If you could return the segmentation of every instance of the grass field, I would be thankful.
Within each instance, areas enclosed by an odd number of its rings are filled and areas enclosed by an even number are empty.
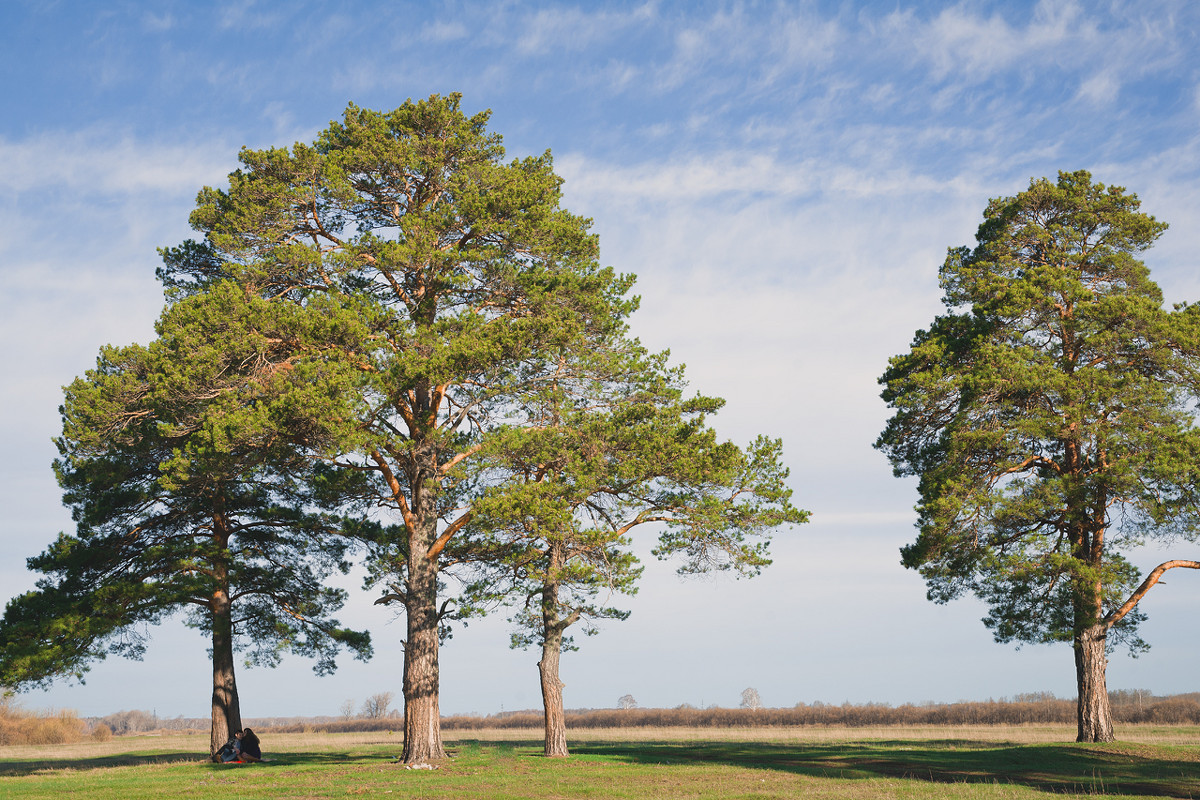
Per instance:
[[[1200,728],[1127,726],[1118,732],[1124,741],[1104,746],[1067,743],[1074,731],[1060,726],[933,728],[680,729],[581,731],[572,733],[572,759],[543,759],[540,742],[530,731],[472,731],[446,740],[453,757],[433,771],[407,770],[394,760],[400,749],[397,735],[385,733],[272,735],[265,731],[263,745],[270,764],[237,766],[215,765],[204,760],[208,736],[188,735],[124,737],[99,744],[0,748],[0,797],[7,799],[80,797],[117,799],[174,797],[215,798],[314,798],[360,796],[435,798],[756,798],[912,798],[1163,797],[1200,798]]]

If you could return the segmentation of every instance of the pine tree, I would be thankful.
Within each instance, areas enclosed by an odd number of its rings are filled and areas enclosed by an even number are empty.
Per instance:
[[[303,334],[297,321],[226,282],[168,308],[157,326],[159,338],[150,345],[103,349],[96,368],[67,387],[56,472],[77,527],[28,564],[45,575],[34,590],[11,600],[0,625],[0,675],[4,684],[21,687],[45,684],[66,673],[81,679],[92,662],[110,653],[139,658],[146,645],[145,627],[180,611],[211,637],[213,666],[211,753],[215,753],[242,724],[234,670],[235,650],[242,649],[249,662],[274,666],[285,651],[315,658],[318,675],[333,671],[338,650],[344,647],[363,659],[372,652],[367,634],[344,629],[331,616],[343,603],[346,593],[324,585],[330,572],[348,567],[344,557],[349,541],[339,535],[339,519],[321,513],[311,488],[320,482],[304,453],[321,439],[324,418],[338,415],[337,396],[318,361],[294,365],[292,343]]]
[[[881,380],[884,400],[896,411],[876,444],[889,456],[897,475],[919,477],[919,537],[902,551],[903,563],[926,577],[930,599],[940,602],[971,592],[990,605],[985,622],[1000,642],[1072,642],[1078,677],[1078,741],[1106,741],[1114,738],[1105,683],[1106,651],[1119,642],[1140,649],[1138,602],[1169,568],[1200,568],[1200,561],[1173,558],[1143,576],[1124,554],[1149,539],[1195,542],[1200,528],[1200,437],[1192,413],[1200,393],[1200,307],[1183,305],[1165,311],[1161,293],[1136,255],[1150,247],[1167,226],[1139,210],[1139,200],[1122,188],[1095,183],[1082,171],[1031,182],[1027,192],[990,201],[974,248],[952,248],[940,273],[947,313],[916,335],[910,352],[893,358]]]

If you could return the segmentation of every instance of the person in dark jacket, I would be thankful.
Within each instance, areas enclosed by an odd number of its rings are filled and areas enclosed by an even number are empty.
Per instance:
[[[230,738],[228,742],[222,746],[213,760],[224,763],[229,763],[235,761],[240,753],[240,740],[238,736],[241,732],[235,732],[234,736]]]
[[[235,732],[233,740],[222,748],[219,754],[222,762],[229,763],[239,763],[258,762],[262,761],[260,742],[256,734],[251,729],[248,728]]]
[[[245,728],[241,733],[241,750],[240,761],[253,761],[258,762],[262,761],[262,755],[260,745],[260,741],[256,734],[249,728]]]

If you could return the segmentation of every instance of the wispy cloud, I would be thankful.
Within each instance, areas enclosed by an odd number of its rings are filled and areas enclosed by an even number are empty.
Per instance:
[[[220,28],[237,30],[273,28],[281,24],[286,17],[283,7],[267,5],[255,0],[235,0],[221,4],[218,11]]]
[[[741,203],[764,197],[801,201],[818,195],[873,198],[912,197],[934,194],[955,197],[977,193],[981,185],[965,176],[947,181],[943,176],[922,173],[894,158],[890,163],[857,166],[848,160],[811,158],[787,160],[763,151],[729,150],[669,161],[615,164],[594,161],[575,153],[557,158],[558,170],[569,179],[571,191],[623,205],[668,204],[692,206],[720,199]]]
[[[1041,0],[1027,17],[1015,13],[1015,6],[984,13],[969,4],[949,5],[928,18],[914,9],[898,10],[880,19],[860,18],[883,51],[896,54],[911,66],[928,68],[928,80],[964,89],[1008,76],[1040,83],[1043,89],[1052,89],[1057,81],[1078,87],[1076,95],[1090,103],[1113,103],[1123,82],[1150,74],[1168,72],[1181,65],[1180,58],[1193,35],[1178,17],[1184,7],[1172,2],[1131,4],[1113,3],[1110,15],[1097,15],[1078,3]]]
[[[220,181],[236,164],[236,147],[227,142],[160,143],[143,141],[127,134],[93,129],[71,133],[56,132],[18,140],[0,139],[0,190],[18,193],[43,190],[55,186],[75,187],[93,193],[179,192]]]
[[[174,16],[168,12],[161,14],[156,14],[148,10],[142,17],[142,24],[144,29],[148,31],[157,33],[167,31],[173,28],[176,23]]]
[[[448,21],[444,20],[435,20],[424,25],[421,29],[420,38],[428,42],[443,43],[458,40],[467,37],[468,30],[465,24],[459,20]]]
[[[555,52],[576,52],[598,43],[609,41],[629,28],[655,23],[656,18],[655,3],[644,3],[627,11],[612,11],[608,9],[589,11],[579,7],[549,6],[527,13],[518,14],[509,30],[516,29],[519,33],[515,40],[515,50],[525,55],[543,55]]]
[[[1097,38],[1095,25],[1074,2],[1050,4],[1040,4],[1024,26],[1014,25],[999,13],[983,16],[959,5],[943,9],[930,20],[921,19],[914,10],[897,11],[888,16],[880,27],[884,41],[908,49],[912,58],[931,64],[934,78],[941,79],[951,75],[976,80],[1030,61],[1051,63],[1072,50],[1089,49]]]

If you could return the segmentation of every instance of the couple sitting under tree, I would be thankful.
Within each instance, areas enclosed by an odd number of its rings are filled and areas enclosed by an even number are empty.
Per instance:
[[[235,732],[234,737],[217,753],[221,762],[228,763],[238,762],[242,763],[263,761],[262,757],[259,739],[249,727]]]

